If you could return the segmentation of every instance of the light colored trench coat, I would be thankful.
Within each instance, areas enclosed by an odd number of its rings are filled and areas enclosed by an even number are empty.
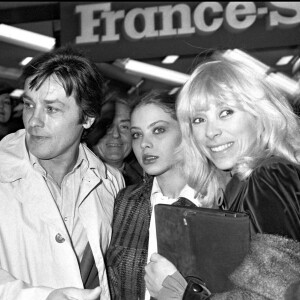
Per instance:
[[[64,223],[53,199],[42,176],[31,167],[25,144],[25,131],[20,129],[17,133],[11,134],[3,139],[0,144],[0,299],[11,300],[44,300],[54,288],[71,287],[83,288],[78,261],[69,239]],[[103,256],[110,242],[114,199],[119,190],[124,187],[124,181],[122,175],[116,170],[103,164],[88,148],[83,145],[89,162],[89,168],[83,179],[79,197],[82,202],[79,208],[79,215],[86,231],[99,273],[99,280],[102,290],[100,299],[110,299],[107,279]]]

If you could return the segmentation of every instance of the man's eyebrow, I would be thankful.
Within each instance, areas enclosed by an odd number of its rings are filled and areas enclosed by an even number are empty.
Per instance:
[[[65,106],[65,102],[63,101],[61,101],[57,99],[50,99],[46,100],[45,98],[44,102],[49,105],[50,104],[57,103],[62,105]],[[26,94],[25,93],[21,96],[24,98],[29,99],[27,100],[32,100],[32,98]]]
[[[52,99],[54,100],[50,99],[46,100],[45,98],[44,102],[49,105],[49,104],[53,104],[57,103],[63,105],[61,106],[65,106],[65,102],[63,101],[58,100],[60,99]]]
[[[22,98],[25,98],[31,100],[33,99],[30,97],[25,93],[23,93]]]
[[[130,122],[130,119],[123,119],[121,120],[119,121],[121,122]]]

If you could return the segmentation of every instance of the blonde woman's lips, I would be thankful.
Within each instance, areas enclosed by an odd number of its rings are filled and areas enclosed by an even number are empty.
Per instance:
[[[233,142],[229,142],[231,143],[227,143],[219,146],[211,147],[210,148],[212,152],[219,152],[223,151],[227,149],[233,145]]]

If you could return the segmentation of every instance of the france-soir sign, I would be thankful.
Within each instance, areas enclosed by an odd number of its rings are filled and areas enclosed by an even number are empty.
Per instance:
[[[236,47],[243,48],[285,46],[293,44],[299,44],[300,40],[299,28],[300,20],[300,2],[173,2],[151,2],[130,2],[131,8],[120,2],[95,2],[91,3],[71,2],[61,2],[61,31],[63,43],[70,42],[82,47],[91,47],[91,50],[104,49],[111,51],[122,51],[125,57],[127,53],[131,56],[138,52],[140,57],[155,56],[156,52],[162,55],[170,53],[170,46],[173,53],[182,54],[195,53],[200,50],[196,48],[221,48]],[[159,46],[153,43],[159,41]],[[106,50],[103,54],[109,56]],[[144,49],[144,54],[139,50]],[[118,49],[113,49],[117,45]]]

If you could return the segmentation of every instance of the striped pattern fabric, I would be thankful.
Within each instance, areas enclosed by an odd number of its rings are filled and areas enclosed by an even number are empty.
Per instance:
[[[151,207],[150,200],[153,181],[153,177],[147,176],[145,181],[135,185],[129,186],[119,192],[115,202],[112,238],[106,257],[108,276],[112,300],[144,300],[145,296],[144,268],[147,261],[150,219],[151,215]],[[196,206],[187,199],[180,199],[172,205],[192,206]]]

